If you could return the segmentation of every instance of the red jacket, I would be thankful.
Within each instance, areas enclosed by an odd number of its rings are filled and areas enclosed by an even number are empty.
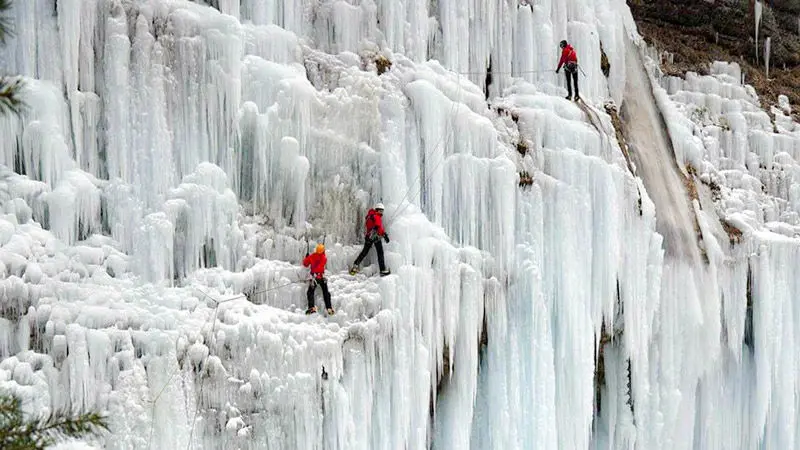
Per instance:
[[[574,49],[571,45],[568,44],[563,48],[562,53],[560,60],[558,64],[557,70],[559,70],[563,64],[572,62],[577,63],[577,55]]]
[[[379,214],[374,209],[370,209],[366,217],[365,222],[365,234],[368,238],[373,230],[377,231],[378,236],[384,236],[385,232],[382,222],[382,216]]]
[[[311,274],[316,278],[323,278],[326,264],[327,260],[325,253],[312,253],[305,257],[302,263],[303,266],[310,267]]]

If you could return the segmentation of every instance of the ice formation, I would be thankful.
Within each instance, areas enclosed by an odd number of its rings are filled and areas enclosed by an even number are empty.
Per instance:
[[[758,39],[760,24],[762,19],[763,11],[763,5],[760,0],[755,0],[753,4],[753,8],[755,25],[755,50],[756,62],[758,59],[758,51],[759,43]]]
[[[765,41],[764,55],[765,71],[765,75],[767,79],[769,79],[770,59],[770,54],[771,38],[767,37]]]
[[[28,77],[24,115],[0,117],[0,313],[0,389],[22,396],[30,413],[60,408],[97,408],[110,414],[113,434],[88,443],[66,443],[61,448],[440,449],[642,449],[799,448],[800,347],[799,280],[793,270],[800,264],[800,133],[786,97],[777,106],[762,105],[736,64],[714,63],[710,76],[665,77],[642,46],[627,6],[619,0],[455,1],[217,0],[212,7],[183,0],[46,0],[13,2],[17,34],[0,52],[0,68]],[[377,278],[374,265],[354,277],[344,272],[360,249],[363,214],[378,200],[387,205],[389,277]],[[310,243],[326,241],[335,316],[304,316],[305,273],[298,263]],[[562,76],[552,73],[562,37],[576,46],[582,66],[581,93],[587,105],[565,101]],[[600,42],[612,68],[607,78],[600,69]]]

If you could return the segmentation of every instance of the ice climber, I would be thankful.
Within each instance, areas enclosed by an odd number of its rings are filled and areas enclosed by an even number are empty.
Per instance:
[[[580,100],[578,85],[578,66],[577,55],[574,49],[566,40],[562,40],[559,45],[562,50],[561,57],[556,70],[557,74],[563,65],[564,67],[568,92],[566,99],[573,100],[572,95],[572,84],[574,84],[574,90],[575,94],[574,99],[575,101]]]
[[[391,273],[385,265],[383,250],[381,239],[388,243],[390,242],[389,236],[385,231],[382,221],[384,206],[382,203],[377,203],[373,208],[369,210],[365,219],[365,241],[363,249],[356,259],[350,271],[351,276],[359,271],[359,265],[366,256],[373,245],[375,246],[380,270],[380,275],[385,276]]]
[[[317,312],[314,296],[317,284],[321,287],[325,305],[328,315],[333,315],[334,311],[331,304],[331,298],[326,279],[324,275],[327,258],[325,254],[325,246],[318,243],[313,254],[307,254],[302,262],[303,266],[310,267],[310,272],[311,278],[309,282],[309,286],[307,292],[308,308],[305,314],[311,314]]]

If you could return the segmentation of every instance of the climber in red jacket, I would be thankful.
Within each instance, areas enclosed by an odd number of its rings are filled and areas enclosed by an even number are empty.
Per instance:
[[[385,276],[391,273],[386,267],[385,264],[381,238],[387,243],[391,242],[385,230],[382,221],[384,206],[382,203],[377,203],[374,208],[369,210],[365,220],[365,241],[363,249],[356,259],[349,273],[353,275],[358,272],[360,263],[366,256],[373,245],[375,246],[380,270],[380,275]]]
[[[317,284],[321,287],[323,294],[323,298],[328,315],[333,315],[334,311],[331,304],[331,296],[329,292],[326,279],[324,275],[327,258],[325,254],[325,248],[323,244],[317,244],[314,254],[307,254],[302,263],[303,266],[310,267],[310,272],[311,278],[307,292],[308,306],[307,314],[315,313],[317,309],[315,305],[314,295]]]
[[[564,65],[568,92],[567,100],[572,100],[572,84],[574,84],[575,95],[574,100],[576,101],[580,100],[578,88],[578,64],[577,55],[573,47],[564,40],[560,41],[560,47],[562,51],[561,57],[556,70],[556,74]]]

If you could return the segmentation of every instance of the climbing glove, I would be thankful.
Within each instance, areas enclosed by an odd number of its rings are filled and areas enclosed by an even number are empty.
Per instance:
[[[389,243],[390,241],[388,234],[385,233],[383,237],[383,238],[385,242],[385,243]]]

